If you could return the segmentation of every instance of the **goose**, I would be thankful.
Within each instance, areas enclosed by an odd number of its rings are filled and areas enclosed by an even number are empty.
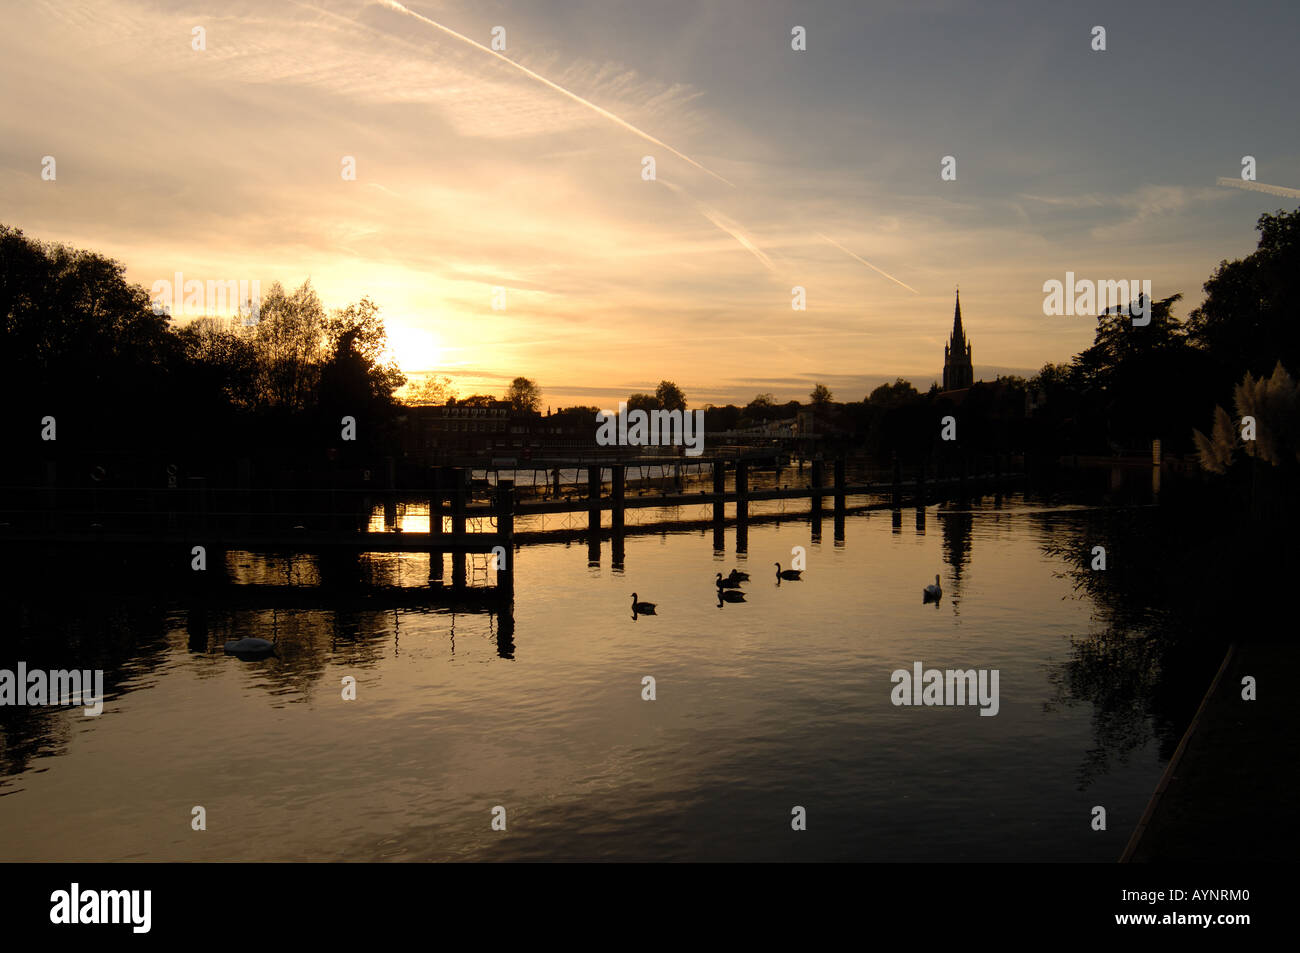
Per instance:
[[[737,580],[729,577],[725,579],[720,572],[716,574],[716,585],[718,589],[735,589],[740,588],[741,583]]]
[[[923,591],[923,601],[929,601],[933,600],[937,601],[942,595],[942,590],[940,586],[940,576],[936,575],[934,584],[926,586]]]
[[[253,637],[248,637],[238,640],[232,640],[224,643],[224,654],[233,655],[245,661],[258,660],[275,654],[275,642]]]
[[[631,597],[632,599],[632,607],[634,614],[645,614],[652,615],[656,614],[656,603],[638,601],[638,594],[634,592]]]
[[[750,581],[750,575],[746,572],[741,571],[733,567],[729,575],[729,578],[734,581]]]
[[[776,574],[779,579],[792,580],[800,580],[801,575],[803,570],[790,569],[786,570],[781,570],[779,562],[774,563],[777,571]]]
[[[724,602],[735,603],[745,602],[745,594],[737,590],[717,589],[718,601],[718,607],[721,608]]]

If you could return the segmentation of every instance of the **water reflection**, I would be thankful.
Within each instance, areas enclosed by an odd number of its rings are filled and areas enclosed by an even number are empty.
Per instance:
[[[1051,672],[1054,694],[1045,706],[1049,710],[1086,703],[1091,707],[1094,742],[1079,769],[1077,780],[1081,790],[1128,758],[1154,736],[1163,760],[1171,757],[1226,646],[1230,633],[1208,623],[1212,613],[1187,613],[1188,604],[1196,605],[1195,581],[1172,570],[1193,547],[1188,537],[1201,531],[1150,507],[1133,506],[1096,511],[1088,520],[1062,523],[1040,513],[1029,516],[1046,531],[1042,551],[1057,561],[1059,575],[1071,581],[1075,591],[1085,593],[1102,627],[1071,639],[1070,657]]]
[[[807,841],[807,858],[944,859],[957,843],[966,857],[984,859],[1114,859],[1106,845],[1073,832],[1071,790],[1139,812],[1209,676],[1193,641],[1179,637],[1165,609],[1177,591],[1155,591],[1117,561],[1106,574],[1087,570],[1093,545],[1145,566],[1168,555],[1151,548],[1164,529],[1136,517],[1015,495],[915,510],[916,532],[902,535],[902,510],[885,523],[862,512],[835,519],[835,547],[811,547],[804,581],[777,589],[770,566],[808,538],[802,517],[735,527],[737,564],[766,566],[735,604],[702,588],[723,566],[727,537],[716,528],[611,539],[612,567],[601,567],[599,535],[588,535],[586,569],[578,539],[513,552],[519,581],[499,590],[492,569],[469,559],[464,587],[441,585],[444,559],[409,553],[321,559],[300,554],[225,554],[231,584],[162,597],[122,579],[81,608],[17,587],[0,607],[11,624],[4,656],[49,668],[100,663],[112,709],[88,728],[65,711],[0,707],[0,796],[36,787],[40,799],[0,798],[0,834],[17,838],[16,856],[40,856],[54,844],[25,839],[23,821],[47,822],[76,803],[76,790],[107,763],[149,773],[159,816],[196,783],[179,765],[194,764],[206,780],[240,764],[229,790],[210,780],[212,799],[279,792],[263,827],[217,843],[232,858],[310,857],[323,848],[300,831],[346,829],[365,859],[383,856],[586,856],[593,838],[573,836],[572,817],[590,817],[614,856],[763,859],[788,851],[754,834],[792,790],[817,798],[837,834]],[[946,717],[954,712],[902,712],[888,704],[888,671],[919,658],[1003,670],[1004,707],[996,719]],[[532,810],[528,837],[489,849],[473,831],[433,825],[490,795]],[[115,820],[158,855],[190,860],[192,849],[123,808]],[[279,656],[247,663],[221,654],[224,642],[246,636],[274,639]],[[924,611],[915,592],[946,565],[942,612]],[[662,604],[656,619],[627,618],[633,585]],[[1008,806],[996,821],[977,830],[959,821],[993,799]],[[255,756],[239,750],[231,735],[266,728],[268,750]],[[661,677],[660,698],[650,707],[637,693],[645,671]],[[359,681],[356,708],[339,701],[340,677]],[[690,837],[654,826],[690,816]],[[126,857],[129,848],[104,847],[104,857]],[[924,534],[931,517],[942,532]]]

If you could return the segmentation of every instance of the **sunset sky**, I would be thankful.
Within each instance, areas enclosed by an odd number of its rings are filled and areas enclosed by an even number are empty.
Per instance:
[[[800,399],[820,380],[846,401],[899,374],[924,388],[939,375],[957,283],[979,377],[1065,360],[1091,341],[1095,319],[1043,316],[1043,281],[1064,276],[1150,280],[1156,298],[1182,291],[1185,317],[1217,262],[1251,252],[1259,213],[1297,206],[1297,198],[1215,184],[1219,176],[1239,180],[1243,155],[1256,156],[1259,183],[1300,189],[1300,125],[1295,120],[1300,6],[1284,4],[1089,4],[821,3],[552,0],[390,3],[343,0],[194,3],[65,0],[7,5],[0,43],[0,222],[118,258],[145,288],[180,271],[188,278],[313,284],[331,309],[368,295],[379,303],[404,370],[451,375],[461,393],[500,392],[516,374],[539,381],[546,405],[607,405],[669,377],[693,403],[745,401],[761,390]],[[791,287],[806,287],[808,311],[791,311]],[[1095,24],[1107,27],[1107,52],[1090,49]],[[957,181],[940,181],[943,156],[956,157]],[[807,51],[790,50],[793,26],[807,28]],[[41,180],[44,155],[56,157],[57,180]],[[505,27],[506,51],[489,51],[496,25]],[[342,179],[343,156],[355,156],[356,181]],[[645,155],[656,157],[656,181],[641,178]],[[492,310],[493,287],[506,288],[506,310]],[[207,49],[192,50],[192,28],[202,26]]]

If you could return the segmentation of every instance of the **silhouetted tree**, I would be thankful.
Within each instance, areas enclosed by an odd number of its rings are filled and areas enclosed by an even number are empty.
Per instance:
[[[520,376],[515,378],[509,386],[504,399],[510,403],[513,410],[517,412],[535,413],[539,411],[541,400],[541,390],[535,382],[525,377]]]
[[[264,406],[287,412],[301,411],[314,402],[319,375],[326,314],[309,280],[292,293],[286,293],[279,282],[274,283],[262,301],[259,320],[255,327],[253,338],[259,365],[259,397]]]
[[[668,410],[684,410],[688,407],[685,394],[675,383],[667,380],[662,380],[657,387],[655,395],[661,409]]]
[[[414,386],[408,397],[408,402],[429,405],[444,405],[457,396],[452,379],[446,376],[430,375],[421,382],[418,386]]]
[[[627,407],[628,411],[637,410],[649,411],[661,408],[658,398],[654,395],[642,393],[634,393],[627,398]]]
[[[1203,304],[1189,315],[1188,328],[1193,341],[1212,361],[1215,390],[1208,396],[1221,404],[1244,372],[1260,376],[1268,374],[1278,360],[1291,369],[1300,367],[1300,254],[1300,209],[1260,215],[1256,226],[1260,234],[1257,250],[1242,260],[1223,261],[1203,286],[1206,296]]]
[[[920,397],[919,393],[911,383],[902,378],[897,378],[893,383],[880,385],[872,391],[868,399],[870,403],[879,408],[886,408],[903,404],[914,401]]]

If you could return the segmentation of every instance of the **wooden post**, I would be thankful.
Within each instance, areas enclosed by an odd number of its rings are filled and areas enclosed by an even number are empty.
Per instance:
[[[589,533],[594,536],[599,536],[601,525],[601,468],[598,462],[593,466],[589,464],[587,468],[588,484],[588,499]]]
[[[435,482],[435,486],[430,489],[428,501],[429,519],[429,531],[432,536],[441,536],[444,531],[444,519],[443,492],[440,486]]]
[[[463,468],[453,468],[451,472],[453,477],[452,502],[452,532],[455,542],[455,547],[452,554],[453,562],[453,586],[458,588],[465,586],[466,566],[466,556],[464,546],[466,534],[466,511],[470,472]]]
[[[716,533],[725,521],[726,466],[725,461],[718,459],[713,462],[713,493],[715,497],[713,504],[712,517]]]
[[[747,523],[748,515],[748,472],[747,463],[742,459],[737,459],[735,466],[736,517],[738,523]]]
[[[891,455],[893,456],[892,495],[892,508],[896,509],[901,506],[901,464],[896,451]]]
[[[495,501],[497,524],[498,545],[505,549],[504,557],[500,553],[496,568],[498,587],[509,588],[513,587],[514,530],[513,521],[515,498],[514,480],[498,480]]]
[[[820,491],[823,485],[824,478],[823,469],[823,461],[820,456],[812,460],[811,467],[810,483],[812,490],[810,509],[814,513],[819,515],[822,511],[822,495]]]
[[[384,518],[386,531],[391,531],[395,528],[396,518],[396,501],[395,488],[396,484],[395,467],[395,459],[388,455],[385,459],[385,491]]]
[[[435,540],[443,535],[443,468],[434,468],[431,477],[433,485],[430,490],[428,503],[430,526],[430,534]],[[430,547],[429,558],[429,580],[441,583],[443,576],[443,552],[436,544]]]
[[[843,521],[846,510],[846,459],[841,456],[834,459],[834,511],[836,520]]]
[[[625,465],[621,464],[615,464],[611,467],[612,527],[614,533],[621,536],[624,526]]]

